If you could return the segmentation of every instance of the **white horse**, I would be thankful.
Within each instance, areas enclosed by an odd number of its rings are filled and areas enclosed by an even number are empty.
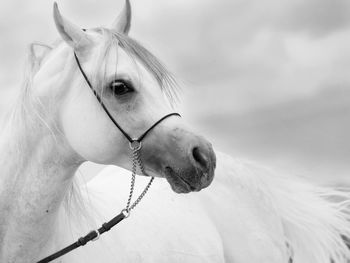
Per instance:
[[[84,31],[60,15],[56,3],[54,7],[54,19],[59,33],[63,40],[52,47],[43,47],[45,52],[40,52],[37,56],[33,45],[30,54],[29,72],[17,103],[6,124],[2,130],[0,146],[0,262],[33,262],[61,248],[61,244],[57,244],[56,240],[61,233],[56,232],[60,223],[59,216],[63,200],[68,199],[72,192],[74,174],[79,166],[86,160],[104,164],[112,164],[131,169],[129,139],[138,138],[147,131],[139,154],[146,174],[166,178],[174,191],[180,193],[200,190],[210,184],[213,178],[215,166],[215,155],[209,142],[189,131],[178,116],[167,115],[172,112],[171,102],[175,91],[172,77],[154,56],[134,40],[127,36],[130,26],[130,5],[128,0],[123,12],[110,29],[98,28]]]
[[[75,61],[72,49],[76,52],[88,77],[112,115],[129,135],[138,136],[159,119],[171,111],[168,98],[172,98],[171,76],[151,54],[126,35],[130,28],[130,6],[128,1],[123,13],[111,29],[98,28],[84,32],[62,17],[56,7],[54,17],[58,30],[64,41],[52,47],[46,47],[41,57],[33,48],[30,54],[29,74],[20,98],[1,136],[0,151],[0,164],[2,168],[0,179],[0,262],[34,262],[62,248],[115,215],[124,207],[127,194],[129,171],[112,166],[86,184],[73,188],[75,171],[84,160],[117,165],[130,169],[128,142],[107,116],[88,87]],[[143,201],[127,220],[97,240],[64,256],[56,262],[229,262],[235,263],[274,262],[316,263],[346,262],[350,256],[343,238],[349,238],[348,210],[349,196],[333,189],[315,186],[291,177],[278,176],[265,169],[219,154],[215,180],[210,188],[199,193],[183,196],[172,193],[162,180],[156,181]],[[179,118],[174,116],[161,123],[147,135],[140,152],[147,174],[165,177],[175,192],[197,191],[209,185],[213,177],[215,157],[211,148],[205,140],[189,132],[181,123]],[[140,176],[137,181],[148,180]]]

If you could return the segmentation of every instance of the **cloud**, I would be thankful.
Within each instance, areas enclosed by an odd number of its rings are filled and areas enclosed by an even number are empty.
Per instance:
[[[295,98],[285,103],[270,106],[256,111],[237,114],[223,115],[215,112],[210,115],[204,115],[192,120],[193,124],[206,134],[218,148],[235,156],[244,156],[255,159],[274,166],[279,166],[289,173],[293,170],[307,175],[318,175],[312,180],[319,180],[323,177],[333,181],[346,180],[350,166],[348,159],[350,155],[350,143],[348,136],[350,129],[349,117],[350,113],[350,87],[332,86],[319,91],[315,96],[300,98]]]
[[[158,20],[146,22],[148,34],[153,36],[152,50],[167,50],[167,60],[185,80],[190,88],[195,88],[192,95],[201,91],[199,101],[192,101],[199,113],[209,109],[206,105],[212,105],[214,109],[223,112],[249,110],[315,93],[326,83],[350,83],[345,70],[350,67],[350,31],[347,15],[350,5],[345,1],[307,1],[210,1],[198,2],[198,9],[180,9],[182,13],[177,13],[177,9],[172,13],[167,9],[162,9],[162,20],[169,28],[162,27]],[[211,98],[220,98],[213,102]]]
[[[305,1],[299,0],[297,1],[292,1],[284,2],[284,12],[277,16],[277,18],[275,22],[277,27],[287,30],[306,33],[314,37],[322,37],[350,27],[350,2],[346,0],[311,0]]]

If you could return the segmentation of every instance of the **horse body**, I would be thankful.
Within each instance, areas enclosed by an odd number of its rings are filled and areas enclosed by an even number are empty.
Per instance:
[[[162,180],[155,181],[148,195],[129,218],[95,242],[65,257],[64,262],[195,262],[270,263],[288,263],[292,259],[294,263],[307,263],[311,262],[326,263],[334,262],[346,263],[350,256],[342,236],[349,236],[348,215],[349,195],[330,188],[316,186],[297,178],[274,174],[268,169],[245,161],[234,159],[217,151],[217,161],[216,178],[209,189],[190,195],[176,195],[169,190],[169,186]],[[88,220],[72,219],[71,215],[66,218],[60,232],[64,238],[61,241],[61,247],[114,216],[124,205],[128,192],[130,172],[118,167],[109,166],[86,184],[80,185]],[[148,178],[138,177],[137,182],[140,191]]]
[[[99,241],[88,244],[84,248],[75,251],[63,258],[64,262],[225,262],[221,238],[214,225],[196,199],[188,196],[176,196],[171,193],[169,187],[156,179],[151,189],[141,204],[132,212],[130,217],[126,219],[114,229],[100,237]],[[130,172],[120,168],[109,168],[106,174],[89,182],[87,186],[82,189],[84,204],[88,214],[88,219],[81,219],[72,220],[71,216],[60,222],[66,222],[59,228],[64,230],[61,247],[76,239],[83,233],[90,231],[116,215],[125,204],[128,193]],[[137,178],[138,186],[146,184],[148,178]],[[115,180],[116,171],[121,180]],[[142,187],[137,187],[138,193]]]

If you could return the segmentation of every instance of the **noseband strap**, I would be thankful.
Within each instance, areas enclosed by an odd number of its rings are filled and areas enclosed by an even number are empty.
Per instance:
[[[177,116],[181,117],[181,115],[180,114],[175,112],[173,113],[168,114],[163,117],[156,122],[138,138],[132,138],[117,122],[110,113],[105,105],[102,100],[100,96],[97,92],[93,87],[87,76],[84,71],[77,56],[75,52],[74,51],[74,56],[77,63],[79,69],[89,87],[92,91],[95,96],[105,112],[109,118],[114,124],[117,127],[130,143],[137,141],[137,142],[141,142],[149,132],[165,119],[172,116]]]

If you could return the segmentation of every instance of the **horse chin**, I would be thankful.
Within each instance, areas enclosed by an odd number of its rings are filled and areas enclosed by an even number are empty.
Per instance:
[[[198,192],[205,188],[209,186],[212,180],[207,180],[208,176],[206,174],[202,174],[202,176],[198,175],[196,169],[184,169],[167,166],[157,170],[153,169],[150,167],[146,167],[144,175],[149,176],[164,178],[168,181],[172,190],[176,193],[180,194],[184,194],[192,192]],[[198,178],[203,178],[199,181]]]
[[[195,191],[200,191],[202,187],[198,186],[194,186],[192,185],[184,179],[180,172],[176,172],[170,167],[166,167],[164,171],[164,176],[170,185],[173,191],[177,193],[187,193]]]

